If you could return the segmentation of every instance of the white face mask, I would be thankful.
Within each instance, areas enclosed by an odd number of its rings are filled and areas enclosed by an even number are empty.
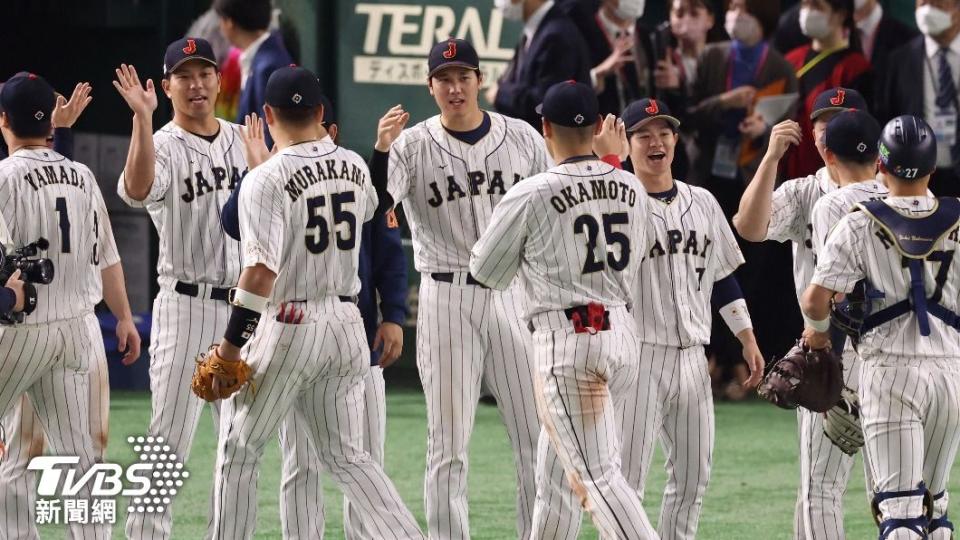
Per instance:
[[[951,27],[953,23],[951,14],[938,8],[928,5],[924,5],[916,9],[915,13],[916,23],[923,34],[932,37],[938,36]]]
[[[733,39],[740,42],[751,45],[762,39],[762,33],[759,23],[755,17],[746,13],[741,12],[727,11],[725,18],[725,29],[728,35]]]
[[[812,39],[823,39],[829,36],[831,30],[829,26],[829,16],[824,12],[806,7],[802,7],[800,13],[800,24],[802,33],[806,36]]]
[[[494,0],[494,5],[501,13],[504,19],[516,21],[523,21],[523,0],[515,3],[511,2],[511,0]]]
[[[645,0],[619,0],[618,5],[614,10],[617,17],[623,20],[634,21],[643,15],[645,7]]]

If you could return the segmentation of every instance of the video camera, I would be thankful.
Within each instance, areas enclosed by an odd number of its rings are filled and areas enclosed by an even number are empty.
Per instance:
[[[37,304],[37,293],[33,284],[50,284],[54,277],[54,266],[50,259],[37,257],[38,253],[49,248],[49,241],[43,237],[34,242],[26,245],[8,253],[6,248],[0,243],[0,286],[4,285],[9,278],[15,271],[20,270],[21,274],[20,279],[25,282],[24,291],[24,309],[20,312],[0,313],[0,324],[8,325],[22,323],[25,316],[33,312]]]

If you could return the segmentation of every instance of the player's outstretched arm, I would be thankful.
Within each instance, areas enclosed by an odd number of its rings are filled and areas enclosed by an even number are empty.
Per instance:
[[[767,236],[767,229],[770,219],[773,194],[779,162],[791,145],[799,145],[802,136],[799,124],[791,120],[786,120],[773,127],[767,150],[754,177],[749,183],[740,201],[738,212],[733,219],[734,226],[740,235],[748,241],[757,242],[765,240]]]
[[[152,115],[157,106],[157,97],[153,81],[148,79],[143,87],[134,66],[123,64],[116,71],[117,80],[113,81],[114,86],[134,113],[130,145],[124,171],[124,187],[128,196],[137,201],[144,201],[149,194],[153,184],[155,172],[155,153],[153,141]]]
[[[265,305],[271,294],[277,275],[264,264],[258,264],[254,266],[245,268],[241,274],[236,288],[237,292],[227,332],[219,346],[218,353],[221,358],[227,361],[237,361],[241,359],[240,352],[246,340],[242,339],[242,343],[235,343],[241,340],[233,338],[231,328],[235,326],[244,327],[249,327],[252,321],[243,319],[254,318],[258,321],[263,309],[261,305],[251,306],[259,309],[251,309],[238,306],[238,303],[243,303],[242,295],[260,302],[250,301],[251,305],[255,303]],[[255,321],[252,326],[256,326]]]
[[[122,364],[130,365],[137,361],[140,355],[141,345],[141,340],[134,323],[125,285],[124,275],[122,266],[119,262],[101,270],[103,286],[103,298],[111,312],[117,319],[116,334],[118,341],[118,351],[123,352]]]
[[[377,137],[372,158],[370,164],[371,180],[376,191],[379,202],[375,217],[384,214],[394,206],[395,202],[387,190],[389,174],[388,168],[389,154],[392,144],[398,138],[410,119],[410,113],[403,110],[402,105],[398,104],[389,109],[378,122]]]
[[[253,169],[271,157],[271,152],[266,143],[264,125],[264,121],[255,113],[245,115],[245,124],[240,129],[240,135],[244,145],[244,155],[249,170]],[[239,186],[235,191],[239,191]]]

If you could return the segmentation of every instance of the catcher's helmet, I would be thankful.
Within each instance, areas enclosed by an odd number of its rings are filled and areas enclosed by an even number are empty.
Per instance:
[[[932,129],[924,120],[912,115],[901,115],[888,122],[882,132],[879,143],[879,154],[881,162],[886,172],[903,179],[910,180],[922,178],[932,173],[936,167],[937,157],[937,142]]]

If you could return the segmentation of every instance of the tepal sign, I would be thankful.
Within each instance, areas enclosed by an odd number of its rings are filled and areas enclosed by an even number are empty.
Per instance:
[[[487,81],[495,81],[503,72],[512,55],[518,34],[514,26],[505,36],[503,18],[499,12],[493,9],[493,1],[487,0],[483,9],[467,4],[432,5],[357,3],[354,7],[354,14],[365,19],[362,46],[353,57],[353,81],[357,83],[423,85],[426,78],[426,59],[432,45],[451,36],[468,40],[474,45],[481,59],[481,66]]]

